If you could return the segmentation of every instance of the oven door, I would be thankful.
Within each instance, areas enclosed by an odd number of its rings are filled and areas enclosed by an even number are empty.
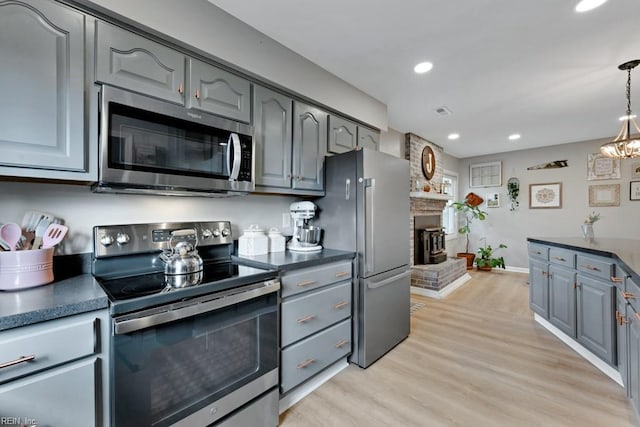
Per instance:
[[[175,425],[206,426],[220,419],[278,385],[278,332],[277,303],[279,282],[272,281],[198,298],[115,318],[112,339],[112,386],[111,390],[113,423],[118,427],[137,426],[164,426]],[[277,425],[277,410],[275,418],[267,423]]]
[[[253,146],[251,126],[201,112],[196,112],[181,106],[103,85],[101,93],[100,147],[100,185],[104,188],[110,185],[118,187],[177,190],[214,191],[250,191],[254,189],[253,179]]]

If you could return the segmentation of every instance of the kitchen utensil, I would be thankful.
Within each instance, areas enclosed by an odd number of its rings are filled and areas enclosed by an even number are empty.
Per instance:
[[[35,229],[35,237],[31,249],[41,249],[42,240],[48,227],[51,223],[51,220],[43,216],[38,223]]]
[[[8,244],[10,250],[15,252],[17,244],[21,237],[22,231],[19,225],[14,223],[6,223],[0,227],[0,237],[4,242]]]
[[[309,246],[315,246],[319,244],[321,239],[321,235],[322,229],[319,227],[308,225],[304,225],[299,227],[297,231],[297,238],[300,245],[304,247]]]
[[[195,229],[184,229],[182,230],[176,230],[171,233],[171,237],[169,241],[170,251],[161,254],[161,258],[165,263],[165,275],[183,275],[203,271],[203,262],[196,249],[197,243],[197,237]],[[179,280],[174,283],[185,283],[183,280]]]
[[[29,231],[34,231],[41,220],[45,220],[49,223],[53,222],[56,220],[55,216],[49,213],[33,210],[25,212],[21,225],[24,230]]]
[[[68,227],[60,224],[55,224],[51,223],[47,228],[42,239],[43,244],[42,247],[43,249],[52,247],[56,245],[62,241],[68,231]]]

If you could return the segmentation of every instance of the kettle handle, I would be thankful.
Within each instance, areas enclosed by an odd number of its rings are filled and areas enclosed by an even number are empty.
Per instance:
[[[174,238],[179,237],[193,236],[193,246],[195,250],[198,244],[198,237],[197,233],[195,229],[178,229],[180,230],[175,230],[171,232],[171,236],[169,240],[169,246],[173,252],[177,243],[174,243]]]

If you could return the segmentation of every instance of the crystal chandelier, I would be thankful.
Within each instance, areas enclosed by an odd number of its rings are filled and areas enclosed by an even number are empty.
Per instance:
[[[620,119],[623,121],[622,128],[614,140],[601,146],[601,152],[606,156],[620,159],[625,158],[631,158],[640,157],[640,128],[631,112],[631,70],[640,64],[640,60],[633,60],[617,66],[621,70],[626,70],[628,74],[626,89],[627,105],[626,115]],[[632,136],[633,131],[636,135]]]

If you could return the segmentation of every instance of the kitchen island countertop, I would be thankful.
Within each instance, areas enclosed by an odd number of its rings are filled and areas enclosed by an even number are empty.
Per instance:
[[[624,266],[629,274],[631,274],[634,281],[640,282],[640,240],[632,239],[604,238],[597,238],[592,241],[588,241],[582,238],[576,237],[558,237],[554,238],[538,237],[528,237],[528,242],[546,244],[567,249],[582,251],[588,253],[599,256],[607,257],[619,260]]]
[[[281,252],[273,252],[268,254],[255,256],[239,255],[234,256],[233,259],[239,263],[259,268],[276,269],[280,271],[286,271],[315,266],[335,261],[346,260],[350,260],[355,256],[355,252],[336,250],[324,248],[320,251],[316,252],[292,252],[288,250]]]
[[[108,307],[108,298],[100,286],[91,274],[83,274],[55,282],[51,284],[15,291],[0,291],[0,331],[28,325],[91,311],[103,309]]]

